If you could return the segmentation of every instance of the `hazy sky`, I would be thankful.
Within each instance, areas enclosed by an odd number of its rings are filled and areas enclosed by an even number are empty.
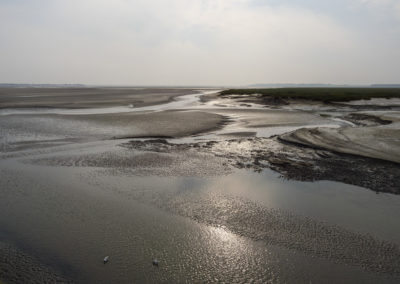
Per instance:
[[[237,85],[257,83],[347,83],[355,84],[374,83],[400,83],[400,0],[190,0],[0,0],[0,82],[31,83],[72,83],[150,85]]]

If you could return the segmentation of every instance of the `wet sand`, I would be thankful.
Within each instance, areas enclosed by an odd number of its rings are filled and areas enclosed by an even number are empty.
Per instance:
[[[199,155],[209,155],[209,159],[217,157],[226,168],[246,169],[259,172],[267,168],[272,169],[281,174],[284,178],[305,181],[330,180],[360,186],[378,192],[386,192],[400,194],[398,176],[400,176],[400,167],[397,163],[358,156],[335,153],[313,147],[301,147],[296,144],[283,142],[280,137],[266,138],[243,138],[239,135],[235,138],[229,137],[225,140],[184,144],[174,144],[164,140],[138,141],[132,141],[123,145],[136,150],[157,152],[160,156],[164,153],[175,153],[185,156],[194,151]]]
[[[82,145],[61,151],[2,161],[0,165],[2,178],[1,207],[5,211],[0,218],[1,229],[8,231],[8,238],[17,240],[30,248],[30,253],[44,263],[54,265],[68,277],[82,283],[93,282],[102,283],[115,282],[213,282],[220,278],[230,282],[247,282],[254,278],[261,282],[290,282],[294,281],[328,283],[334,278],[339,282],[361,281],[367,283],[395,283],[398,275],[400,252],[397,245],[385,239],[400,235],[384,228],[388,235],[373,237],[357,230],[371,232],[367,226],[354,230],[354,225],[348,224],[353,230],[336,225],[339,219],[329,223],[318,217],[306,217],[292,213],[287,209],[274,209],[248,198],[248,194],[255,185],[242,183],[254,177],[239,176],[237,181],[231,180],[238,174],[234,172],[221,180],[217,177],[228,173],[219,158],[210,159],[205,155],[193,153],[179,160],[179,153],[169,153],[147,157],[153,163],[147,163],[134,157],[144,155],[109,142]],[[161,261],[160,268],[152,268],[151,261],[155,256]],[[201,160],[189,169],[187,159],[195,162],[194,156]],[[388,226],[395,216],[383,214]],[[105,255],[110,255],[110,261],[106,266],[101,261]],[[230,179],[242,193],[235,193],[233,185],[225,182]],[[268,183],[275,182],[273,177],[267,177]],[[216,176],[216,180],[203,178]],[[195,172],[198,178],[190,178]],[[208,180],[212,186],[203,183]],[[397,203],[393,200],[394,211]]]
[[[69,88],[29,88],[24,87],[18,88],[0,88],[0,109],[9,108],[95,108],[133,105],[137,107],[166,103],[181,95],[197,93],[194,89],[178,88],[151,88],[97,87]]]
[[[304,145],[315,148],[325,149],[333,151],[389,161],[397,163],[400,163],[400,129],[395,129],[372,127],[367,128],[352,128],[330,129],[326,128],[310,129],[301,129],[291,133],[283,135],[280,138],[285,141]]]
[[[196,111],[166,111],[164,112],[150,113],[136,112],[116,114],[105,114],[99,115],[95,114],[85,115],[55,115],[51,114],[37,115],[9,115],[0,121],[3,137],[8,134],[10,137],[7,141],[12,145],[13,137],[17,143],[20,133],[20,141],[28,141],[46,139],[51,139],[54,137],[64,138],[97,139],[102,139],[146,137],[179,137],[191,135],[216,129],[223,125],[226,119],[221,115]],[[28,136],[25,140],[23,136]]]
[[[112,100],[115,89],[105,89],[95,95],[92,90],[72,90],[72,94],[84,94],[81,106],[90,107],[90,111],[68,112],[68,106],[77,107],[77,103],[68,101],[68,90],[3,90],[0,99],[3,109],[0,118],[1,141],[0,154],[0,251],[0,278],[8,283],[62,282],[95,283],[194,283],[198,282],[261,283],[355,283],[397,283],[400,278],[400,227],[398,223],[400,165],[390,151],[397,152],[395,136],[397,109],[377,114],[373,107],[361,114],[359,109],[348,106],[338,109],[323,105],[268,105],[252,102],[244,105],[228,98],[221,100],[213,94],[203,96],[200,102],[191,90],[179,90],[180,95],[190,95],[180,102],[175,89],[136,89],[133,96],[143,101],[142,107],[131,100],[132,90],[123,90]],[[374,131],[386,131],[387,136],[377,135],[380,145],[387,142],[386,156],[373,157],[377,150],[372,147],[363,155],[317,146],[314,140],[325,141],[323,136],[313,137],[313,144],[301,143],[284,138],[295,133],[312,132],[316,130],[337,133],[345,131],[348,140],[363,144]],[[6,106],[29,108],[29,113],[15,112]],[[50,113],[33,106],[53,106]],[[119,109],[129,103],[134,104],[132,111]],[[151,262],[154,257],[160,261],[159,267],[154,267]],[[102,261],[107,254],[111,260],[105,266]],[[174,103],[167,107],[160,101]],[[24,103],[24,96],[33,96]],[[114,107],[109,113],[104,107]]]
[[[42,263],[33,256],[23,251],[19,248],[9,242],[0,242],[0,261],[1,265],[0,270],[0,275],[5,282],[0,281],[0,283],[74,283],[70,279],[63,277],[62,272],[54,270],[51,265],[47,265]]]

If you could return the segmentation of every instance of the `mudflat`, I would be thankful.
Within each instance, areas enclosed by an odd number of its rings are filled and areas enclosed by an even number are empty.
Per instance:
[[[0,108],[30,108],[34,107],[53,108],[94,108],[99,107],[126,106],[131,105],[139,107],[150,105],[165,103],[170,101],[174,98],[181,95],[195,93],[193,89],[177,88],[142,88],[120,87],[105,87],[57,88],[47,87],[49,88],[32,88],[28,87],[0,88]]]
[[[247,282],[272,283],[290,282],[345,283],[397,283],[400,278],[400,227],[398,221],[399,196],[398,126],[400,106],[389,99],[375,104],[359,102],[348,104],[293,99],[281,101],[239,95],[229,96],[216,90],[205,89],[131,88],[5,88],[0,90],[0,209],[0,278],[7,283],[30,282],[103,283],[216,282],[243,283]],[[103,263],[104,256],[110,256],[107,264]],[[151,264],[156,257],[159,266]]]

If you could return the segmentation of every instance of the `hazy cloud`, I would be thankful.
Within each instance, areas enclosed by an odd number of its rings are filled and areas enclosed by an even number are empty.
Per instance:
[[[259,82],[321,82],[344,83],[400,82],[400,31],[398,25],[399,1],[348,0],[330,1],[300,0],[277,1],[233,0],[200,0],[196,1],[172,0],[168,1],[160,0],[45,0],[29,1],[18,0],[14,1],[0,1],[0,80],[4,82],[27,82],[117,84],[231,84],[235,85]]]

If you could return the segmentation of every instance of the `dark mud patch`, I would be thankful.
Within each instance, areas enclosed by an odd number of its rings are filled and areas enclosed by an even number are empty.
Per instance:
[[[313,157],[303,157],[301,161],[292,161],[288,162],[285,156],[279,155],[280,157],[275,161],[271,160],[271,168],[279,172],[289,179],[306,181],[325,180],[337,181],[370,189],[378,193],[383,192],[396,194],[400,194],[400,182],[397,177],[400,176],[400,165],[392,162],[346,154],[333,153],[328,151],[310,149],[317,155]]]
[[[286,99],[275,97],[261,97],[260,100],[261,104],[268,106],[281,106],[288,105],[291,103]],[[254,104],[254,101],[253,102]]]
[[[254,132],[248,131],[249,132],[244,131],[242,132],[237,132],[223,133],[218,135],[221,136],[226,136],[224,137],[228,136],[229,138],[229,136],[234,137],[251,137],[256,135],[257,133],[258,132]]]
[[[397,105],[379,105],[369,104],[361,105],[353,104],[349,104],[338,102],[330,102],[329,105],[330,105],[337,108],[349,108],[353,109],[357,111],[396,111],[400,110],[400,107]]]
[[[153,136],[149,135],[150,136],[116,136],[111,139],[122,139],[120,140],[127,139],[170,139],[175,137],[169,136],[157,135]]]
[[[380,118],[376,116],[366,114],[358,113],[352,113],[342,118],[353,123],[359,126],[370,126],[387,125],[392,123],[392,121]]]
[[[184,144],[173,144],[164,139],[141,141],[133,141],[123,144],[124,147],[145,151],[163,153],[191,151],[195,150],[197,154],[206,153],[221,158],[220,162],[226,167],[241,169],[245,168],[260,172],[265,168],[269,168],[281,174],[283,178],[305,181],[330,180],[358,186],[370,189],[378,193],[382,192],[400,194],[400,165],[396,163],[347,154],[334,153],[330,151],[312,148],[282,141],[276,137],[271,138],[258,138],[236,139],[224,141],[213,141]]]
[[[257,94],[252,95],[244,94],[240,95],[234,94],[223,94],[218,96],[222,98],[227,98],[235,101],[241,105],[246,106],[250,103],[251,104],[258,104],[268,106],[281,106],[288,105],[290,104],[289,99],[282,98],[278,97],[274,97],[264,96]]]

